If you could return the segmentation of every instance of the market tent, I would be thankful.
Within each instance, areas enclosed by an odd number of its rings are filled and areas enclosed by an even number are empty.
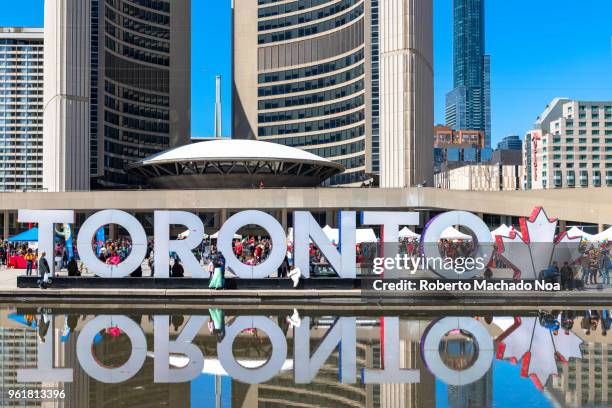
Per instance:
[[[509,236],[512,231],[514,231],[514,228],[512,227],[507,226],[506,224],[503,224],[496,229],[492,231],[491,232],[491,233],[493,237],[500,236]]]
[[[378,242],[378,240],[375,234],[373,229],[357,229],[356,232],[356,242],[359,243],[374,243]]]
[[[574,225],[569,231],[568,229],[567,235],[570,237],[579,237],[586,241],[592,241],[596,240],[594,236],[583,231]]]
[[[405,227],[399,231],[399,238],[402,239],[406,238],[413,239],[411,238],[419,239],[421,236],[408,228],[409,227]]]
[[[612,241],[612,227],[611,227],[606,230],[598,234],[592,236],[593,241]]]
[[[356,229],[356,243],[374,243],[378,241],[373,229]],[[331,242],[339,243],[339,230],[326,225],[322,230]]]
[[[472,238],[471,236],[463,233],[459,231],[453,227],[449,227],[444,230],[440,236],[440,239],[453,240],[471,240]]]
[[[37,242],[38,240],[38,227],[35,227],[29,230],[28,230],[8,239],[9,242]]]
[[[220,232],[216,232],[215,234],[209,236],[210,239],[218,239],[219,233]],[[242,239],[242,235],[234,234],[233,240],[234,239]],[[207,237],[206,235],[205,237]]]

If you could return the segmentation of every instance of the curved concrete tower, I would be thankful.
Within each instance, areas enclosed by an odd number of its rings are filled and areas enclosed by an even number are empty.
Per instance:
[[[43,188],[54,192],[88,190],[90,185],[89,176],[90,151],[89,128],[90,102],[89,98],[90,70],[90,2],[81,0],[45,0],[44,61],[43,168]]]

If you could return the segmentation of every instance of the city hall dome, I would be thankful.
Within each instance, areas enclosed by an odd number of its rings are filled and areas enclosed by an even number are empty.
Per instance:
[[[150,187],[162,189],[204,189],[231,188],[284,187],[316,187],[332,176],[341,173],[345,170],[342,165],[299,149],[279,144],[261,141],[236,139],[213,139],[174,148],[149,157],[130,165],[128,170],[144,178]]]

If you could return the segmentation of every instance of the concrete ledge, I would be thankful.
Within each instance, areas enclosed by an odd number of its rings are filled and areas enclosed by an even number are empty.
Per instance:
[[[143,304],[225,305],[250,305],[254,307],[273,305],[280,307],[296,307],[300,305],[355,308],[398,309],[422,306],[451,308],[492,306],[497,307],[522,307],[555,306],[559,307],[608,305],[612,303],[612,289],[563,292],[446,292],[417,291],[411,292],[377,292],[359,289],[368,286],[368,279],[342,280],[334,278],[317,278],[304,281],[305,288],[293,289],[288,279],[270,279],[252,280],[228,279],[228,286],[237,288],[230,290],[209,290],[207,280],[134,278],[119,279],[56,277],[51,288],[42,290],[36,287],[36,278],[21,276],[18,280],[20,288],[0,288],[0,301],[17,304],[23,302],[49,304],[80,304],[84,303]]]

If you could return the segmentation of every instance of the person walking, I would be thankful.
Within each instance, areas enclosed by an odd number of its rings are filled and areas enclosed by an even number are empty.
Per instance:
[[[31,276],[33,271],[33,267],[34,261],[36,257],[31,248],[28,248],[24,258],[25,258],[26,262],[26,276]]]
[[[43,251],[38,261],[39,280],[38,283],[40,289],[46,289],[49,284],[49,277],[51,273],[50,268],[48,262],[46,258],[46,253],[47,252]]]
[[[225,265],[225,259],[222,253],[218,252],[214,257],[212,261],[214,266],[214,271],[213,276],[209,283],[209,288],[217,290],[225,287],[224,273]]]

